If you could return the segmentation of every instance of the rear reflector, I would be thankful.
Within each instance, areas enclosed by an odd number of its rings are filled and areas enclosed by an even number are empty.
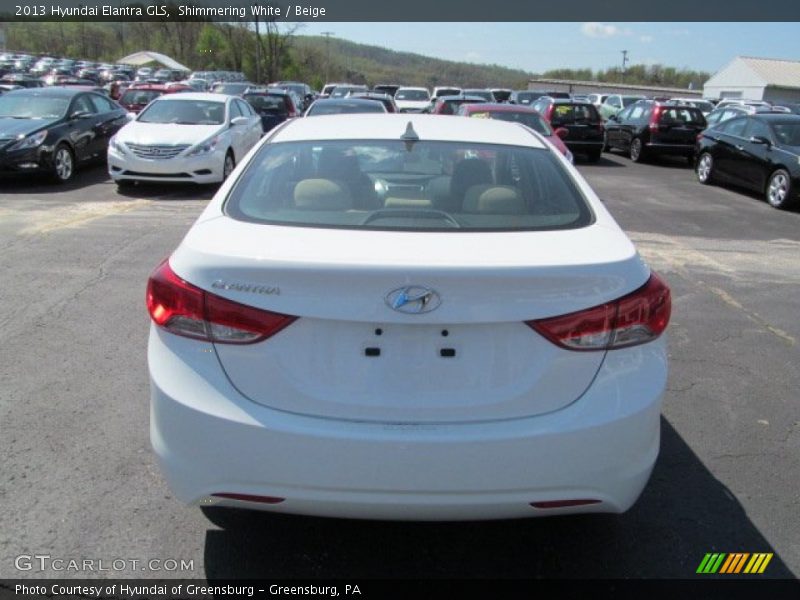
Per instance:
[[[212,497],[242,501],[270,504],[276,504],[284,502],[285,498],[245,494],[229,493],[213,493]]]
[[[237,303],[207,292],[185,281],[176,275],[165,260],[156,269],[148,281],[146,301],[150,316],[156,324],[177,335],[218,343],[245,344],[262,341],[274,335],[293,322],[297,317],[272,312]]]
[[[538,509],[552,509],[597,504],[601,502],[600,500],[592,499],[573,499],[569,500],[560,500],[554,501],[534,502],[530,503],[531,506]]]
[[[577,312],[550,318],[525,322],[533,329],[554,343],[564,348],[583,351],[612,349],[633,346],[656,339],[666,328],[669,322],[671,311],[671,298],[669,288],[657,274],[653,273],[646,284],[632,293],[614,301]]]

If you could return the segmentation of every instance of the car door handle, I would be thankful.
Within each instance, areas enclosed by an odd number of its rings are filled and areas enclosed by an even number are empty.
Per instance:
[[[740,151],[742,151],[744,150],[744,146],[742,145],[736,145],[736,149]]]

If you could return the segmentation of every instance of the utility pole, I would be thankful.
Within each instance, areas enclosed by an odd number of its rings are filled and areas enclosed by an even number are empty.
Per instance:
[[[325,83],[328,83],[330,80],[330,37],[335,33],[329,31],[325,31],[320,34],[326,37],[326,72]]]
[[[622,63],[622,81],[624,82],[625,73],[626,71],[626,67],[628,60],[627,56],[628,52],[627,50],[622,50],[621,52],[623,56]]]

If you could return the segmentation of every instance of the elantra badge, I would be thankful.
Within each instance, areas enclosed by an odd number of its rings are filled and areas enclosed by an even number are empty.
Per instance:
[[[430,312],[436,309],[441,303],[441,298],[437,292],[429,288],[418,286],[407,286],[390,291],[385,298],[386,304],[395,311],[411,314],[418,314]]]

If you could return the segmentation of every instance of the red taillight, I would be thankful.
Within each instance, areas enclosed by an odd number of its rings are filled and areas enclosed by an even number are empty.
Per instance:
[[[661,115],[662,111],[662,107],[656,106],[653,110],[652,116],[650,120],[649,127],[652,130],[659,130],[659,122]]]
[[[636,291],[614,301],[577,312],[550,318],[525,322],[533,329],[557,345],[572,350],[602,350],[627,347],[645,343],[658,337],[667,327],[671,312],[671,300],[669,288],[657,274],[653,273],[647,283]]]
[[[209,293],[188,283],[176,275],[165,260],[153,273],[148,282],[146,300],[149,313],[153,321],[158,325],[177,335],[219,343],[247,344],[261,341],[275,334],[293,322],[297,317],[280,314],[240,304]]]

